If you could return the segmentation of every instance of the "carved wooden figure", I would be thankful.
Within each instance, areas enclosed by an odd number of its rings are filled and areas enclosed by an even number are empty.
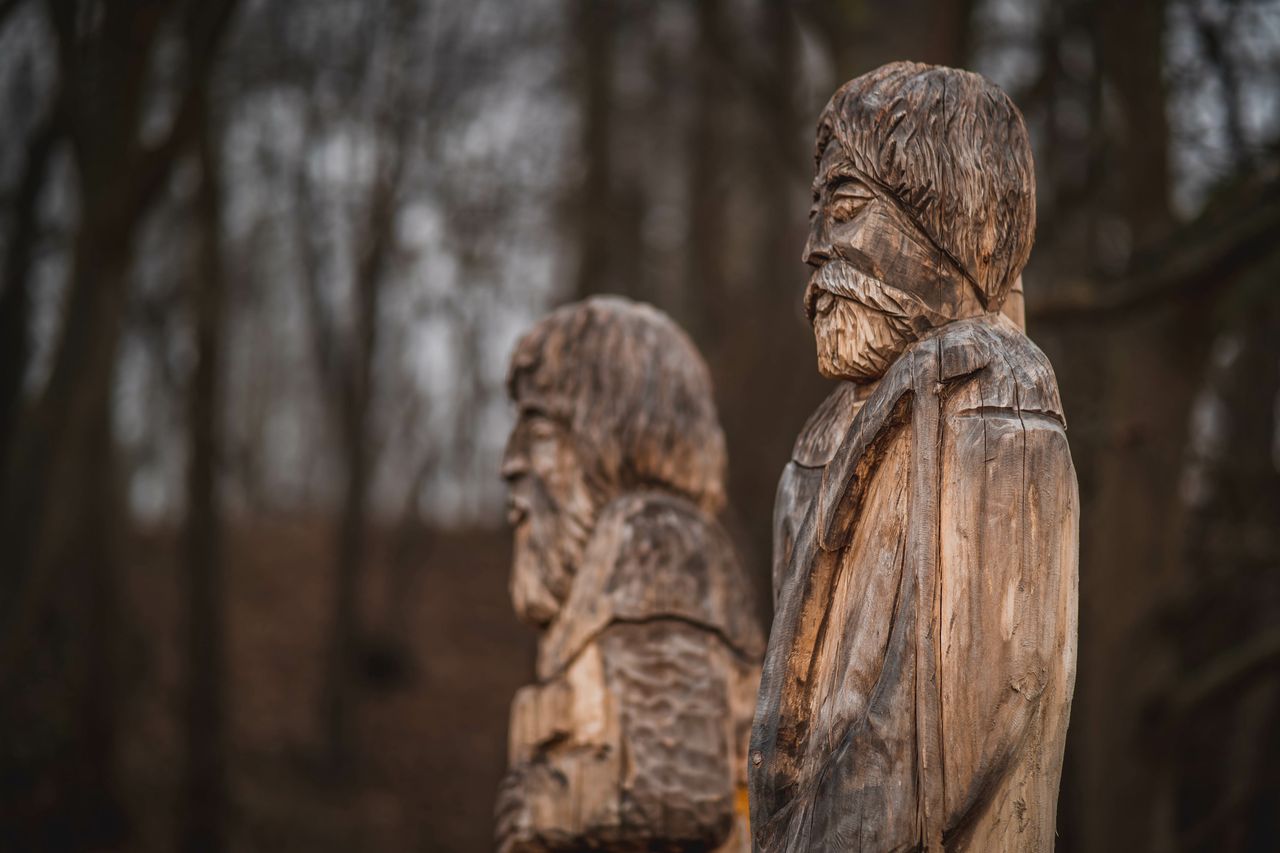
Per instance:
[[[775,510],[774,593],[776,607],[753,728],[749,766],[752,830],[758,851],[1047,851],[1053,849],[1057,794],[1075,671],[1077,598],[1078,494],[1055,377],[1046,357],[1001,310],[1028,257],[1034,230],[1034,167],[1022,116],[1003,92],[976,74],[947,68],[895,62],[845,84],[833,97],[818,122],[813,208],[805,259],[813,270],[804,296],[822,374],[841,382],[803,429],[779,485]]]
[[[496,807],[500,851],[746,850],[746,753],[763,647],[747,580],[715,515],[724,501],[725,447],[706,366],[689,340],[670,319],[651,307],[616,298],[596,298],[552,312],[517,344],[507,383],[519,414],[503,463],[516,542],[511,588],[516,611],[539,628],[537,682],[518,691],[512,706],[509,769]]]

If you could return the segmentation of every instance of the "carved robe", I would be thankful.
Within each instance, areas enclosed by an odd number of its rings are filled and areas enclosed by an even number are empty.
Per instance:
[[[909,347],[862,403],[851,385],[838,389],[809,422],[781,482],[775,514],[775,617],[762,676],[749,763],[753,836],[758,851],[930,850],[1045,851],[1053,848],[1058,780],[1075,672],[1078,495],[1055,378],[1046,357],[1006,317],[991,315],[945,325]]]
[[[763,647],[747,580],[721,527],[693,504],[667,493],[649,492],[616,498],[601,514],[564,607],[539,644],[538,683],[519,690],[512,706],[509,747],[512,770],[498,805],[499,845],[502,851],[609,849],[719,850],[734,853],[747,850],[745,757]]]

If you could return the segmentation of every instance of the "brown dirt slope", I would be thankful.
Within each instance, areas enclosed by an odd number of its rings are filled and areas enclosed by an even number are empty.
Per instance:
[[[238,851],[480,851],[490,849],[492,804],[505,761],[507,706],[513,691],[532,676],[533,635],[514,619],[506,594],[510,539],[505,531],[431,532],[420,536],[409,551],[384,547],[391,537],[374,533],[362,605],[370,639],[359,718],[361,757],[357,767],[337,779],[318,762],[318,702],[332,574],[332,530],[323,522],[295,520],[248,525],[234,530],[228,550],[232,817],[232,848]],[[127,651],[130,679],[123,716],[123,780],[136,850],[172,850],[180,768],[181,651],[180,586],[172,533],[154,532],[140,539],[130,573],[129,619],[135,626]]]

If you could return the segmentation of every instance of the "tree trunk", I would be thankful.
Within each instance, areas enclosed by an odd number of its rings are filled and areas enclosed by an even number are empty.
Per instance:
[[[330,668],[325,721],[330,769],[336,773],[344,772],[352,766],[355,756],[355,689],[354,676],[357,669],[360,637],[359,624],[359,576],[365,548],[365,511],[368,475],[365,448],[365,412],[350,412],[352,426],[344,441],[342,450],[346,474],[338,536],[334,596],[332,603]]]
[[[27,147],[26,163],[15,194],[12,220],[6,244],[7,248],[0,301],[0,483],[3,483],[10,459],[11,443],[23,404],[23,387],[29,356],[30,341],[31,265],[39,234],[39,199],[61,131],[54,115],[33,133]]]
[[[1111,183],[1115,187],[1117,211],[1128,225],[1134,247],[1140,247],[1165,234],[1170,223],[1169,123],[1166,113],[1167,98],[1164,71],[1165,0],[1132,0],[1132,2],[1099,4],[1100,22],[1098,32],[1101,69],[1118,101],[1115,112],[1121,124],[1116,152],[1117,173]]]
[[[1103,415],[1110,429],[1094,458],[1095,491],[1083,517],[1080,679],[1073,722],[1081,835],[1077,849],[1092,851],[1166,849],[1173,844],[1172,830],[1151,777],[1156,763],[1143,744],[1151,695],[1169,683],[1175,663],[1170,647],[1160,641],[1157,620],[1184,582],[1180,533],[1185,512],[1178,489],[1185,459],[1191,406],[1202,375],[1211,335],[1203,320],[1204,304],[1198,300],[1183,300],[1113,328],[1108,343]],[[1163,74],[1164,0],[1142,0],[1132,3],[1102,4],[1098,33],[1101,70],[1119,100],[1121,125],[1113,136],[1120,172],[1112,182],[1117,194],[1106,202],[1124,221],[1138,251],[1169,231],[1168,125]]]
[[[1280,604],[1280,585],[1273,570],[1280,558],[1280,473],[1275,464],[1277,414],[1275,403],[1280,387],[1280,300],[1259,294],[1261,299],[1246,299],[1223,335],[1203,392],[1216,400],[1221,416],[1195,446],[1199,452],[1192,462],[1192,498],[1183,536],[1190,572],[1185,596],[1170,613],[1164,638],[1180,652],[1178,679],[1159,707],[1166,722],[1154,747],[1166,770],[1170,820],[1181,850],[1227,852],[1266,849],[1280,827],[1273,803],[1280,753],[1274,733],[1280,714],[1280,638],[1273,618]],[[1258,270],[1258,279],[1269,284],[1276,272],[1275,262]]]
[[[1097,490],[1082,522],[1082,563],[1088,574],[1082,579],[1080,672],[1072,729],[1075,734],[1082,835],[1075,849],[1093,851],[1155,849],[1169,840],[1170,827],[1159,824],[1151,776],[1152,760],[1144,746],[1145,713],[1152,696],[1170,682],[1175,662],[1168,644],[1160,642],[1156,617],[1179,589],[1183,507],[1178,492],[1191,408],[1209,341],[1196,305],[1179,305],[1154,318],[1115,330],[1111,340],[1105,406],[1110,430],[1095,459]]]
[[[346,348],[337,382],[345,480],[338,539],[334,597],[332,603],[330,667],[324,713],[330,768],[339,774],[352,766],[356,754],[355,681],[362,639],[360,627],[360,574],[365,555],[367,505],[372,466],[370,415],[373,392],[373,364],[376,353],[381,288],[394,225],[398,184],[404,162],[404,128],[398,125],[391,162],[385,172],[377,178],[370,194],[368,214],[354,286],[356,320],[352,344]]]
[[[698,35],[692,64],[695,90],[694,112],[688,146],[688,228],[686,246],[686,294],[692,296],[692,331],[713,364],[719,360],[718,322],[729,308],[729,298],[723,260],[727,248],[724,244],[726,211],[720,186],[730,165],[724,161],[729,152],[721,143],[725,70],[717,66],[716,57],[729,49],[724,34],[723,10],[720,0],[701,0],[696,4]]]
[[[197,201],[200,235],[194,278],[193,309],[197,357],[189,391],[189,462],[187,482],[186,566],[187,650],[185,805],[179,848],[192,853],[216,853],[226,848],[226,706],[225,593],[221,507],[216,481],[222,438],[221,366],[225,300],[221,253],[221,202],[218,136],[211,130],[207,103],[202,108],[198,144],[202,180]]]
[[[575,280],[574,297],[581,299],[607,286],[611,266],[609,258],[611,229],[612,112],[614,52],[615,0],[574,0],[573,23],[579,62],[576,76],[581,82],[580,154],[585,172],[574,203],[578,219],[578,267]]]
[[[188,88],[183,90],[173,126],[160,145],[145,148],[137,131],[147,104],[151,48],[169,8],[155,4],[106,4],[92,16],[79,3],[47,3],[45,8],[57,41],[63,126],[74,158],[78,210],[63,325],[55,345],[52,371],[35,404],[17,411],[12,384],[5,392],[11,438],[9,462],[0,485],[0,540],[5,544],[3,613],[0,623],[0,679],[7,691],[27,678],[47,688],[49,680],[66,689],[66,703],[58,708],[74,722],[53,750],[74,758],[40,775],[42,784],[52,783],[58,821],[76,846],[97,850],[119,844],[126,828],[116,791],[119,672],[121,542],[123,490],[118,478],[112,404],[117,356],[123,331],[134,238],[187,139],[191,81],[203,81],[231,5],[225,2],[193,6],[192,17],[201,19],[200,42],[188,45]],[[25,294],[12,291],[19,310],[5,321],[19,323]],[[45,657],[51,648],[66,651],[48,667]],[[15,270],[29,262],[12,255],[9,262]],[[22,340],[4,343],[21,352]]]

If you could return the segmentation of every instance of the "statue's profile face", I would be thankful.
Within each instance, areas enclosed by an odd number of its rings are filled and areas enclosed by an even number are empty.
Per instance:
[[[849,165],[837,141],[833,138],[825,149],[814,184],[814,202],[803,260],[813,269],[805,295],[805,308],[815,333],[819,371],[826,377],[871,383],[880,377],[914,339],[938,321],[939,315],[926,309],[920,294],[930,293],[932,303],[956,304],[958,314],[980,312],[963,277],[893,199],[861,177]]]
[[[515,610],[521,617],[541,626],[555,618],[567,594],[594,520],[594,508],[579,453],[566,426],[536,410],[522,407],[502,461],[502,474],[508,485],[508,520],[514,531],[514,554],[511,593]]]

